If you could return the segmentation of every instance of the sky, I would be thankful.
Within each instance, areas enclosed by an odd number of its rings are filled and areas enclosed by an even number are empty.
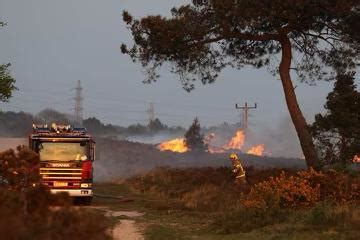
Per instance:
[[[161,77],[157,82],[149,85],[141,83],[145,78],[144,71],[139,64],[133,63],[129,57],[120,53],[120,43],[132,44],[131,34],[122,21],[122,11],[127,10],[136,17],[152,14],[169,15],[170,8],[189,2],[185,0],[80,0],[0,0],[0,18],[9,24],[0,30],[0,63],[11,62],[11,73],[16,79],[16,85],[19,89],[8,103],[0,103],[0,109],[7,111],[23,111],[35,114],[45,108],[51,108],[70,114],[74,113],[76,80],[81,80],[83,91],[84,118],[93,116],[104,122],[126,126],[135,123],[146,123],[148,116],[146,110],[151,102],[154,103],[156,117],[168,125],[176,125],[189,126],[195,116],[199,117],[201,124],[206,126],[215,125],[226,121],[232,123],[239,122],[239,110],[235,110],[235,103],[241,105],[247,102],[252,105],[256,102],[259,107],[251,112],[250,125],[264,127],[273,125],[289,117],[280,81],[265,69],[260,70],[248,67],[241,70],[225,69],[214,84],[204,85],[198,84],[195,90],[189,93],[183,90],[178,77],[165,68],[160,71]],[[294,80],[298,100],[306,118],[310,123],[314,118],[314,114],[322,111],[326,96],[333,87],[333,83],[319,82],[314,87]]]

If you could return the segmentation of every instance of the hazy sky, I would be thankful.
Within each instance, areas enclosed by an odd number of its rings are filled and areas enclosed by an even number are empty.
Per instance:
[[[137,17],[149,14],[168,14],[171,7],[190,1],[180,0],[32,0],[0,0],[0,18],[8,22],[8,26],[0,30],[0,63],[12,62],[11,72],[17,81],[16,85],[20,89],[8,103],[0,103],[0,109],[36,113],[47,107],[68,113],[73,113],[76,80],[81,80],[84,90],[84,117],[94,116],[105,122],[126,125],[136,122],[145,122],[148,117],[145,111],[149,102],[154,102],[156,116],[169,125],[179,125],[188,126],[194,117],[199,116],[201,124],[210,125],[225,121],[234,122],[239,120],[239,112],[234,108],[235,103],[258,102],[259,108],[252,112],[251,120],[253,124],[263,126],[272,125],[288,116],[280,81],[266,70],[258,70],[250,67],[239,71],[226,68],[215,84],[199,86],[189,94],[183,90],[177,76],[169,73],[168,69],[164,69],[158,82],[150,85],[143,84],[144,75],[140,66],[131,62],[128,56],[121,54],[119,47],[122,42],[131,43],[131,36],[122,21],[122,11],[126,9]],[[296,82],[296,92],[302,109],[308,120],[312,120],[314,113],[321,111],[327,94],[332,87],[332,83],[319,83],[316,87]]]

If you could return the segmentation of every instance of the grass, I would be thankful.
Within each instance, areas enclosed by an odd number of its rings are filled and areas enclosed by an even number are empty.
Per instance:
[[[249,189],[239,189],[234,186],[229,169],[222,168],[214,169],[210,168],[196,169],[167,169],[161,168],[144,175],[132,178],[118,184],[104,184],[96,186],[96,192],[109,193],[125,196],[134,200],[133,202],[121,203],[116,200],[106,200],[110,205],[119,210],[136,210],[145,213],[144,217],[135,219],[144,231],[145,239],[196,239],[203,240],[261,239],[360,239],[360,232],[358,228],[360,221],[360,209],[358,205],[349,203],[340,204],[329,201],[321,201],[314,206],[295,208],[245,209],[236,207],[236,197],[247,194]],[[262,181],[272,175],[279,175],[282,170],[264,171],[257,171],[250,169],[250,181],[252,185]],[[294,174],[295,170],[288,170],[287,174]],[[356,177],[352,184],[358,184]]]
[[[204,240],[231,240],[235,239],[264,240],[272,239],[277,240],[328,239],[360,239],[360,206],[355,204],[330,201],[321,201],[312,206],[293,208],[247,209],[237,207],[237,200],[240,196],[248,194],[249,189],[239,189],[233,184],[230,171],[226,168],[176,169],[161,168],[144,175],[135,177],[118,183],[99,184],[95,185],[95,192],[99,194],[121,196],[134,200],[126,203],[116,199],[105,199],[95,198],[94,205],[105,205],[115,210],[129,211],[134,210],[145,213],[144,217],[134,218],[136,222],[143,231],[146,240],[176,239],[185,240],[189,239]],[[281,174],[281,170],[265,171],[257,171],[250,168],[250,181],[252,186],[272,176]],[[359,184],[358,179],[354,178],[349,180],[351,184]],[[333,194],[335,190],[340,188],[335,187],[326,190]],[[287,175],[295,174],[295,170],[288,170]]]
[[[180,231],[168,225],[169,226],[157,224],[152,224],[146,228],[145,234],[144,234],[147,240],[168,240],[170,239],[174,240],[178,240],[189,239]]]
[[[132,191],[128,184],[122,183],[120,184],[96,184],[95,191],[100,192],[104,194],[110,192],[114,194],[128,197],[135,200],[132,202],[121,202],[115,199],[105,199],[95,198],[94,204],[110,206],[113,210],[136,210],[145,213],[143,217],[135,219],[140,228],[144,229],[144,235],[146,240],[176,239],[183,240],[191,239],[202,240],[236,240],[240,239],[259,240],[291,240],[322,239],[326,240],[333,239],[355,240],[360,238],[360,232],[358,229],[360,218],[360,209],[357,205],[350,209],[341,205],[337,208],[333,208],[330,202],[321,204],[312,209],[291,210],[282,214],[286,214],[286,221],[260,226],[249,231],[241,232],[232,231],[228,232],[219,230],[223,230],[221,226],[217,225],[220,221],[224,221],[224,224],[233,224],[231,228],[239,228],[240,224],[237,221],[241,220],[241,216],[234,216],[235,222],[227,213],[221,212],[212,212],[196,211],[183,208],[179,209],[175,203],[169,204],[169,201],[163,198],[154,197],[152,194],[140,194]],[[351,211],[353,219],[344,225],[344,218],[340,217],[330,218],[323,219],[321,216],[325,215],[332,216],[330,212],[328,212],[333,210],[339,213]],[[269,218],[269,222],[274,218]]]

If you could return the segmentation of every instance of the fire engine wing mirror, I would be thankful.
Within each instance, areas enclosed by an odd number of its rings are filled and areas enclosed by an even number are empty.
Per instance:
[[[96,159],[96,152],[95,143],[96,142],[92,141],[91,148],[90,148],[92,159],[92,161],[95,161]]]

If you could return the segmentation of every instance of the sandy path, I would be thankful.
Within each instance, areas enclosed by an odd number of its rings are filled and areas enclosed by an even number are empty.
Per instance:
[[[144,240],[144,239],[143,235],[139,232],[138,228],[137,228],[134,220],[119,220],[121,221],[117,224],[115,226],[112,232],[113,239],[116,240]]]
[[[114,227],[112,231],[112,235],[114,240],[144,240],[144,237],[137,226],[135,220],[127,219],[128,220],[123,219],[125,220],[120,220]],[[143,216],[143,214],[135,211],[112,211],[108,209],[106,215],[114,217],[125,216],[130,218],[134,218]]]

